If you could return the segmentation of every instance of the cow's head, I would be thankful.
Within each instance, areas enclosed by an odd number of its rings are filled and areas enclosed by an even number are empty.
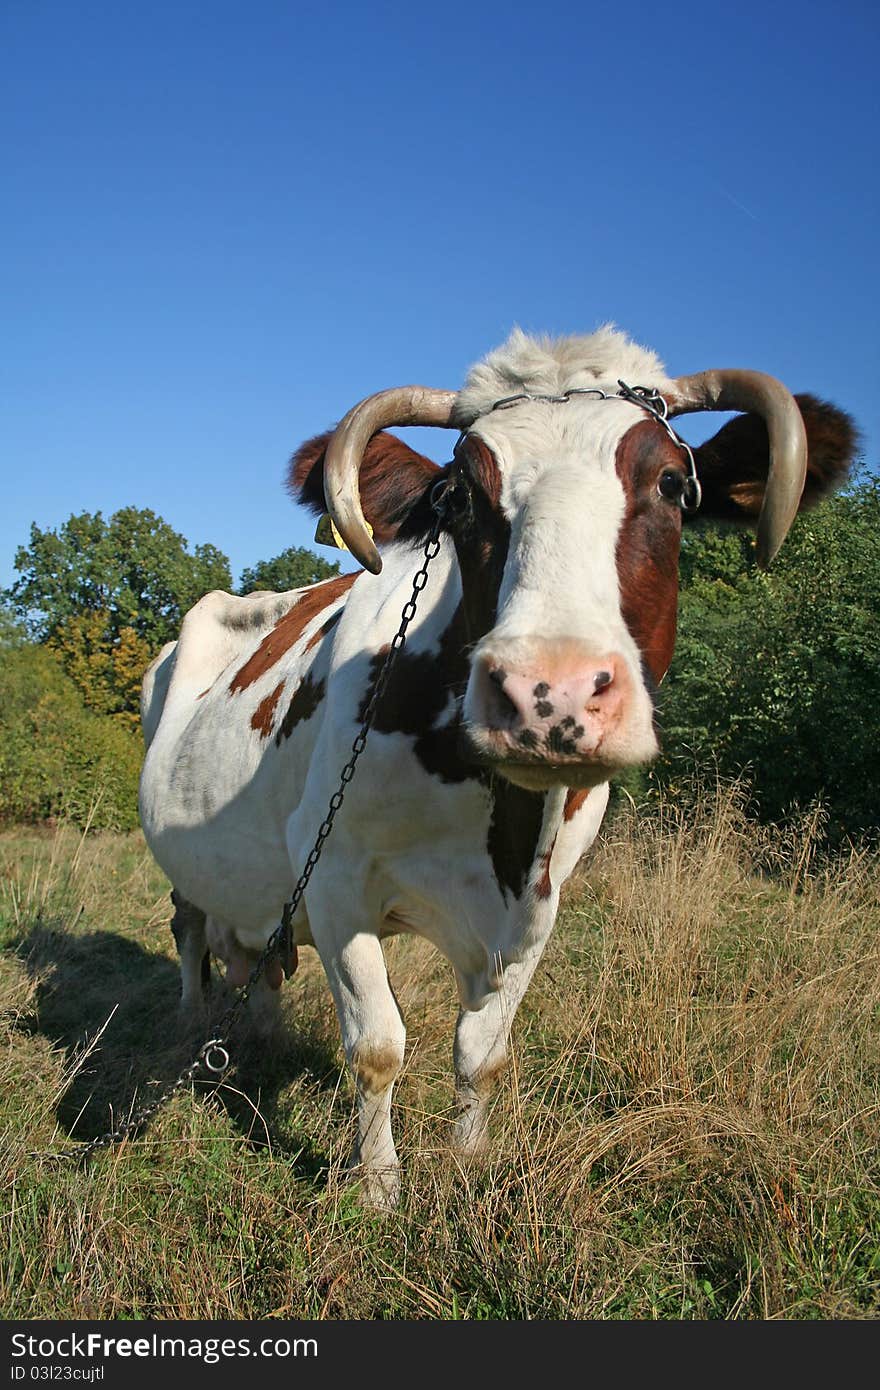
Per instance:
[[[807,396],[795,399],[778,381],[761,373],[729,369],[670,379],[655,356],[608,327],[589,337],[537,341],[519,333],[472,370],[461,393],[410,387],[381,392],[354,406],[333,433],[306,444],[293,461],[291,483],[298,497],[323,510],[324,498],[340,534],[362,564],[376,574],[383,564],[373,540],[426,536],[439,495],[461,568],[471,668],[464,702],[465,729],[473,754],[518,785],[538,789],[558,784],[586,788],[657,754],[652,691],[670,664],[675,639],[680,528],[696,514],[755,523],[758,564],[769,565],[799,508],[816,500],[844,477],[855,446],[855,429],[844,413]],[[382,431],[389,425],[447,426],[460,432],[453,462],[443,470]],[[697,410],[746,411],[691,453],[667,420]]]

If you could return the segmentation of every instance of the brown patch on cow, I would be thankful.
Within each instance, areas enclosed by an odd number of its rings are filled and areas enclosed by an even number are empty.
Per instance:
[[[541,873],[534,885],[534,892],[537,899],[546,900],[552,895],[552,885],[550,875],[550,863],[553,851],[553,845],[540,856]]]
[[[658,685],[672,660],[676,634],[678,593],[678,563],[681,527],[681,510],[677,503],[658,494],[658,482],[663,471],[674,470],[686,477],[686,465],[683,453],[657,421],[647,419],[629,429],[619,442],[614,463],[625,493],[626,509],[618,538],[616,555],[622,614],[652,678]]]
[[[310,638],[307,643],[305,648],[305,652],[309,651],[325,637],[338,623],[342,615],[343,609],[339,609],[333,614],[332,614]]]
[[[274,690],[261,701],[251,718],[251,727],[260,733],[261,738],[267,738],[271,735],[274,719],[274,713],[284,687],[283,680]]]
[[[413,450],[395,436],[383,431],[372,437],[365,450],[359,473],[359,487],[362,509],[373,530],[373,537],[377,544],[394,539],[416,505],[442,474],[442,469],[434,462]],[[305,442],[291,458],[287,487],[297,501],[320,514],[326,510],[324,487],[324,463],[332,430]]]
[[[210,686],[203,691],[195,698],[199,700],[205,697],[210,691],[214,687]]]
[[[394,1082],[402,1064],[402,1050],[393,1043],[386,1044],[358,1044],[354,1050],[350,1064],[358,1084],[363,1090],[373,1094],[381,1094]]]
[[[462,443],[458,452],[465,457],[468,471],[477,483],[494,510],[499,510],[502,486],[501,473],[493,452],[489,445],[477,435],[468,435]]]
[[[763,502],[769,463],[769,443],[766,425],[761,417],[747,412],[730,420],[711,438],[693,450],[703,492],[703,503],[699,515],[725,520],[748,522],[756,518]],[[795,396],[807,434],[808,455],[807,472],[800,510],[811,507],[844,481],[859,443],[859,434],[851,417],[836,407],[809,394]]]
[[[456,1078],[457,1084],[462,1088],[472,1089],[477,1095],[484,1097],[493,1090],[498,1080],[508,1067],[508,1058],[506,1053],[496,1060],[488,1063],[482,1067],[471,1077],[466,1079],[457,1074]]]
[[[346,594],[359,576],[360,571],[338,577],[308,588],[285,615],[275,624],[230,682],[229,690],[232,695],[243,691],[264,675],[295,645],[308,625],[323,611]]]
[[[467,436],[456,453],[456,465],[470,490],[470,508],[468,514],[451,527],[462,581],[463,601],[468,639],[472,645],[493,628],[496,621],[498,596],[509,550],[510,524],[500,508],[501,475],[493,453],[487,444],[475,436]]]
[[[271,958],[267,963],[264,974],[264,978],[269,987],[274,990],[279,990],[283,984],[284,972],[281,963],[277,956]]]
[[[567,792],[564,807],[564,821],[568,822],[571,821],[584,804],[590,794],[590,789],[569,789]]]
[[[276,736],[276,746],[280,747],[282,740],[289,738],[295,727],[310,718],[324,697],[326,685],[323,678],[315,682],[310,673],[298,686],[292,698]]]

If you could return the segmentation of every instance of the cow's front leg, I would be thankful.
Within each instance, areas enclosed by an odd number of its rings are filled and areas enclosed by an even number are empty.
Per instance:
[[[488,1108],[496,1082],[506,1068],[509,1036],[515,1015],[543,951],[543,944],[519,962],[505,967],[499,987],[482,1009],[475,1011],[463,1009],[459,1012],[454,1039],[454,1064],[458,1114],[455,1122],[454,1145],[466,1157],[476,1156],[485,1147],[488,1129]]]
[[[362,931],[343,941],[321,942],[321,932],[310,909],[312,930],[335,1000],[346,1058],[357,1088],[358,1133],[349,1167],[350,1175],[361,1179],[366,1204],[382,1209],[394,1208],[399,1197],[399,1164],[392,1134],[390,1116],[393,1084],[403,1063],[406,1030],[388,980],[383,952],[378,937]]]
[[[505,967],[497,990],[481,1010],[461,1009],[455,1031],[454,1056],[458,1113],[455,1128],[455,1146],[466,1156],[477,1154],[485,1145],[488,1125],[488,1108],[496,1080],[506,1067],[509,1036],[516,1012],[534,973],[555,922],[559,887],[569,876],[579,858],[594,841],[606,809],[609,792],[608,784],[602,784],[586,794],[565,794],[564,789],[548,796],[542,835],[550,848],[549,862],[545,853],[535,860],[533,889],[544,904],[539,907],[536,902],[530,928],[531,948],[520,960]],[[468,992],[460,978],[459,985],[461,997],[468,998]],[[546,895],[545,878],[549,871],[551,893]]]

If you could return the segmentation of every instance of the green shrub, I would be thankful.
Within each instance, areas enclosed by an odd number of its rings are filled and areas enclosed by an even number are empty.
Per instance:
[[[38,646],[28,644],[0,651],[0,821],[36,822],[66,816],[76,824],[123,830],[137,826],[137,785],[142,757],[141,740],[109,717],[96,715],[85,709],[81,695],[50,652]]]
[[[672,793],[697,769],[711,767],[728,776],[744,775],[753,788],[755,805],[764,819],[779,820],[794,806],[821,801],[828,812],[831,837],[840,838],[880,830],[877,750],[880,745],[880,479],[869,478],[799,518],[773,567],[765,574],[749,562],[748,538],[738,533],[694,532],[686,538],[682,568],[683,587],[676,654],[660,696],[663,754],[654,777]]]

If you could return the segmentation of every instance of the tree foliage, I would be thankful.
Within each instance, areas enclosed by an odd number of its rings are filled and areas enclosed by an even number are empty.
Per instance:
[[[29,545],[18,549],[14,563],[20,576],[4,595],[8,610],[33,638],[54,650],[91,711],[116,717],[124,725],[137,725],[140,683],[150,659],[164,642],[177,636],[184,613],[210,589],[232,587],[228,560],[213,544],[197,545],[191,552],[186,539],[150,510],[125,507],[106,520],[100,512],[72,515],[57,531],[32,525]]]
[[[101,613],[108,644],[117,643],[124,629],[131,629],[152,651],[176,636],[184,614],[199,597],[211,590],[232,588],[228,558],[212,544],[196,545],[190,553],[186,539],[150,510],[125,507],[106,520],[101,512],[72,515],[57,531],[32,525],[29,545],[18,549],[14,562],[20,576],[6,593],[16,615],[25,623],[32,638],[41,641],[57,637],[73,619]]]
[[[238,592],[243,596],[259,589],[280,592],[307,586],[339,574],[339,562],[330,563],[305,547],[289,547],[279,555],[267,561],[261,561],[251,568],[245,568],[242,573]]]
[[[0,654],[6,650],[15,648],[23,644],[27,639],[25,628],[15,615],[11,606],[4,594],[0,591]]]
[[[145,668],[164,642],[175,639],[186,611],[211,589],[233,589],[228,559],[213,544],[196,545],[191,551],[187,540],[153,512],[126,506],[106,520],[100,512],[72,515],[58,530],[31,527],[29,544],[18,549],[14,563],[20,575],[0,601],[0,644],[10,646],[31,638],[51,649],[80,692],[87,708],[95,714],[111,716],[130,729],[138,725],[140,688]],[[243,571],[239,591],[242,595],[257,589],[285,590],[302,587],[340,573],[338,563],[329,563],[305,548],[293,548]]]
[[[59,658],[64,669],[78,688],[87,707],[96,713],[116,716],[120,722],[134,731],[138,729],[140,691],[144,673],[154,653],[144,638],[131,626],[122,627],[114,640],[110,618],[106,610],[94,610],[70,617],[59,626],[47,645]]]
[[[879,829],[880,821],[880,479],[867,478],[799,518],[769,573],[753,566],[751,539],[743,533],[713,529],[689,533],[684,545],[679,631],[675,658],[661,693],[664,757],[657,771],[661,780],[673,785],[682,774],[712,762],[724,773],[748,775],[761,814],[776,820],[794,805],[823,800],[837,836]]]

